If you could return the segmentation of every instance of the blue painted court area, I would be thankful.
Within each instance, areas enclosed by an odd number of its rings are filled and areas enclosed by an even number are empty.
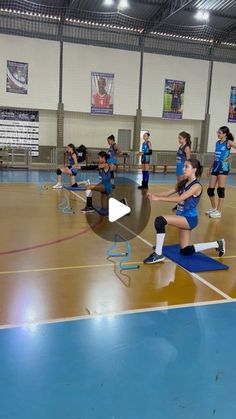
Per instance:
[[[236,303],[227,303],[205,306],[165,310],[95,318],[67,322],[0,330],[0,384],[0,419],[175,419],[236,419],[235,385],[236,381],[235,358],[236,334],[235,322],[236,314]]]
[[[13,170],[9,169],[7,170],[0,170],[0,182],[5,183],[9,182],[10,183],[56,183],[56,176],[55,171],[45,170],[30,170],[32,171],[24,170]],[[150,173],[150,183],[159,183],[163,184],[168,183],[174,184],[176,181],[176,177],[174,173],[169,173],[165,174],[161,173]],[[122,182],[124,178],[130,179],[141,184],[142,176],[141,170],[140,172],[126,172],[118,171],[120,172],[115,174],[115,178],[122,177]],[[98,173],[97,171],[84,171],[78,174],[77,180],[80,181],[89,178],[91,182],[95,183],[99,182]],[[229,185],[236,186],[236,174],[230,174],[228,177],[227,182]],[[202,179],[202,184],[207,184],[209,179]],[[68,175],[64,177],[65,183],[69,183]]]

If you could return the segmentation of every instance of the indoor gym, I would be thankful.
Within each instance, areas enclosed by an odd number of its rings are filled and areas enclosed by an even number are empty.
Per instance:
[[[31,2],[2,0],[0,12],[0,69],[0,128],[1,234],[0,257],[0,342],[1,366],[0,419],[179,419],[236,418],[234,358],[236,335],[234,326],[236,257],[235,228],[236,191],[235,162],[233,157],[226,187],[226,196],[221,219],[212,219],[204,213],[209,207],[207,170],[213,158],[217,129],[226,125],[235,136],[234,115],[229,113],[235,84],[236,8],[234,1],[154,1],[129,0],[127,8],[115,1],[109,7],[104,0],[45,1]],[[137,189],[142,180],[142,170],[138,155],[143,133],[149,131],[153,151],[150,162],[149,193],[165,192],[176,183],[175,166],[179,132],[188,131],[192,138],[192,153],[204,166],[202,196],[198,207],[199,221],[197,228],[192,231],[191,243],[208,242],[224,238],[226,243],[226,254],[220,258],[215,250],[205,251],[211,261],[227,265],[227,269],[206,271],[197,263],[190,271],[168,258],[154,266],[143,263],[155,243],[154,217],[171,213],[172,204],[167,202],[149,202],[145,192]],[[119,200],[125,196],[131,209],[130,214],[113,223],[97,212],[88,215],[80,212],[86,201],[85,187],[53,190],[57,168],[66,164],[65,150],[68,143],[87,146],[87,155],[77,176],[77,181],[99,182],[97,170],[89,170],[97,161],[98,151],[108,149],[107,138],[112,132],[124,154],[119,157],[112,196]],[[112,76],[113,106],[107,115],[91,106],[94,71]],[[164,114],[164,107],[170,105],[164,90],[168,80],[185,81],[181,115]],[[22,145],[20,131],[9,127],[19,125],[20,115],[34,116],[35,135]],[[27,82],[12,84],[8,80],[21,63],[20,71],[27,69]],[[179,243],[178,229],[167,225],[165,246]],[[209,12],[209,21],[199,22],[194,15],[200,11]],[[67,186],[71,180],[64,174],[62,183]],[[100,203],[99,193],[94,193],[96,205]],[[122,256],[111,256],[118,251]],[[116,235],[122,238],[115,243]]]

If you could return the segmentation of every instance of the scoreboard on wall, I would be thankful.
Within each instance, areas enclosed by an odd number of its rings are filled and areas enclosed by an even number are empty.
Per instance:
[[[39,115],[38,111],[24,111],[8,109],[0,109],[0,147],[7,147],[28,148],[32,150],[32,156],[39,156]]]

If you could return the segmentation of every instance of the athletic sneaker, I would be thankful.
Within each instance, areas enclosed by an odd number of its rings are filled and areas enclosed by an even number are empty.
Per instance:
[[[215,250],[219,253],[219,257],[221,257],[225,255],[225,250],[226,252],[225,245],[225,240],[223,239],[221,239],[217,241],[218,245],[218,248]]]
[[[150,256],[143,260],[145,261],[142,261],[146,264],[152,264],[164,261],[165,257],[163,255],[159,255],[154,252],[150,255]]]
[[[207,215],[212,214],[210,213],[214,212],[218,210],[216,208],[212,208],[208,210],[204,213]]]
[[[70,186],[73,188],[78,188],[78,184],[76,183]]]
[[[62,189],[63,187],[61,183],[58,183],[51,188],[55,189]]]
[[[87,206],[79,211],[82,213],[91,213],[95,212],[95,209],[92,207]]]
[[[83,186],[84,185],[86,187],[90,185],[90,180],[88,179],[86,180],[77,182],[78,186]]]
[[[214,211],[209,214],[210,219],[211,218],[221,218],[222,215],[221,212],[220,212],[217,210]]]

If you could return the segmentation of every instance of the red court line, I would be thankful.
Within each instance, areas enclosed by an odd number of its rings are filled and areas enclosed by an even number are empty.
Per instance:
[[[100,217],[100,219],[90,226],[72,235],[64,237],[60,239],[57,239],[52,241],[39,244],[23,248],[10,250],[2,252],[0,252],[0,256],[13,254],[23,252],[37,249],[49,246],[60,243],[65,241],[70,240],[84,234],[90,230],[93,229],[103,221],[103,217]]]

